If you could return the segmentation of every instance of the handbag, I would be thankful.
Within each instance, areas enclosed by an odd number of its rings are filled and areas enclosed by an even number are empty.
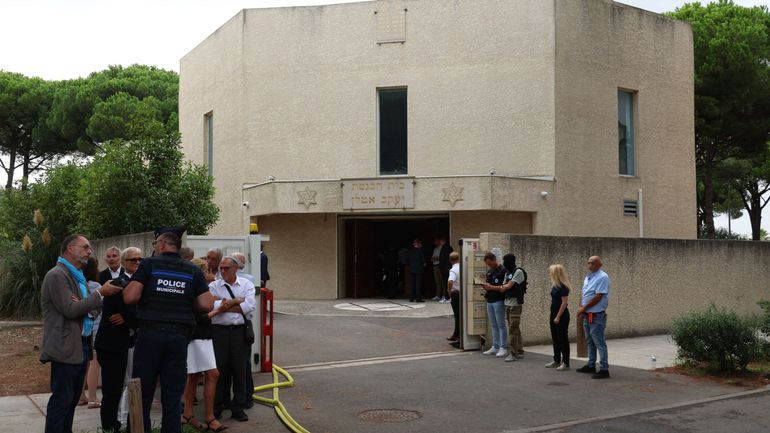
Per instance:
[[[255,341],[255,336],[252,322],[246,317],[244,313],[241,313],[242,317],[243,317],[245,326],[244,341],[247,345],[251,346]],[[231,289],[229,284],[225,284],[225,287],[233,300],[235,297]]]

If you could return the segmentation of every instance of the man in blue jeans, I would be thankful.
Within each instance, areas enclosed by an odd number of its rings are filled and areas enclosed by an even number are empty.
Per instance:
[[[594,379],[610,378],[608,367],[608,355],[605,337],[606,320],[607,320],[606,310],[609,300],[610,281],[608,275],[601,269],[602,265],[601,257],[593,256],[588,259],[589,274],[585,278],[582,290],[582,296],[578,316],[583,316],[583,324],[586,336],[589,357],[588,364],[576,371],[580,373],[591,373]],[[597,351],[599,352],[600,364],[600,370],[596,372],[596,359]]]

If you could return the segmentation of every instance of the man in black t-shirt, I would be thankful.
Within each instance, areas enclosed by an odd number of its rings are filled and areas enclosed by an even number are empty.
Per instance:
[[[485,296],[487,303],[487,317],[492,333],[492,344],[488,350],[482,353],[485,355],[493,355],[497,357],[505,358],[508,354],[508,339],[505,315],[506,311],[504,303],[505,296],[500,287],[504,282],[506,270],[497,260],[497,256],[490,252],[485,254],[484,261],[488,269],[486,276],[487,283],[482,286],[486,291]]]
[[[202,271],[191,263],[181,258],[178,253],[181,243],[179,235],[168,229],[159,229],[153,244],[155,256],[143,260],[123,293],[125,304],[137,304],[136,315],[138,327],[133,360],[133,377],[141,379],[144,426],[145,433],[151,431],[150,410],[155,389],[156,378],[160,378],[162,409],[162,432],[181,432],[181,400],[186,380],[187,345],[195,322],[194,310],[211,311],[213,304],[213,297],[209,291]]]

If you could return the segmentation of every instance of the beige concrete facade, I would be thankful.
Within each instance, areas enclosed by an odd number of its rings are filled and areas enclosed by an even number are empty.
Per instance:
[[[548,324],[551,284],[548,278],[548,267],[556,262],[564,265],[573,286],[569,299],[569,307],[571,316],[570,337],[575,338],[575,317],[579,304],[583,280],[587,273],[587,260],[590,255],[601,255],[604,264],[603,269],[610,277],[607,336],[613,338],[668,334],[674,320],[689,311],[707,309],[711,304],[742,314],[762,314],[757,302],[770,296],[770,267],[761,264],[770,263],[770,242],[651,239],[633,239],[533,236],[492,233],[483,233],[480,237],[480,249],[500,248],[503,253],[513,252],[517,257],[517,264],[527,270],[529,283],[522,315],[522,336],[526,343],[551,341]]]
[[[182,59],[180,71],[180,127],[185,155],[197,164],[208,162],[205,115],[213,115],[213,172],[221,217],[214,234],[242,234],[256,221],[270,237],[272,285],[287,288],[281,296],[296,298],[328,298],[341,294],[343,244],[339,220],[351,215],[419,216],[429,214],[448,218],[450,242],[485,231],[554,235],[641,236],[686,239],[695,237],[695,189],[693,127],[692,36],[688,24],[606,0],[480,0],[472,2],[449,0],[382,0],[369,2],[307,7],[242,10]],[[414,208],[353,210],[342,208],[342,186],[347,180],[379,178],[377,90],[386,88],[407,88],[408,174],[414,183]],[[618,113],[617,90],[633,90],[637,170],[634,177],[618,175]],[[291,268],[297,261],[311,267],[316,277],[312,290]],[[642,189],[642,218],[623,216],[623,200],[638,200]],[[403,43],[378,43],[395,34]],[[312,242],[314,251],[298,247]]]

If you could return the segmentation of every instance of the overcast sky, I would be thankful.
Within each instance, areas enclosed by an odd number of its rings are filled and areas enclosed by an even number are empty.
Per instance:
[[[85,75],[113,64],[129,65],[135,63],[154,65],[167,69],[178,71],[179,59],[240,10],[246,8],[289,6],[337,3],[341,1],[289,0],[61,0],[0,0],[0,69],[50,79],[67,79]],[[624,3],[657,12],[671,11],[686,2],[682,0],[625,0]],[[770,4],[770,0],[735,0],[736,3],[748,6]],[[748,222],[745,218],[732,226],[740,232],[750,233]],[[770,232],[770,205],[766,209],[763,227]],[[719,223],[726,227],[726,219],[722,218]],[[5,183],[4,176],[0,175],[0,185]]]

